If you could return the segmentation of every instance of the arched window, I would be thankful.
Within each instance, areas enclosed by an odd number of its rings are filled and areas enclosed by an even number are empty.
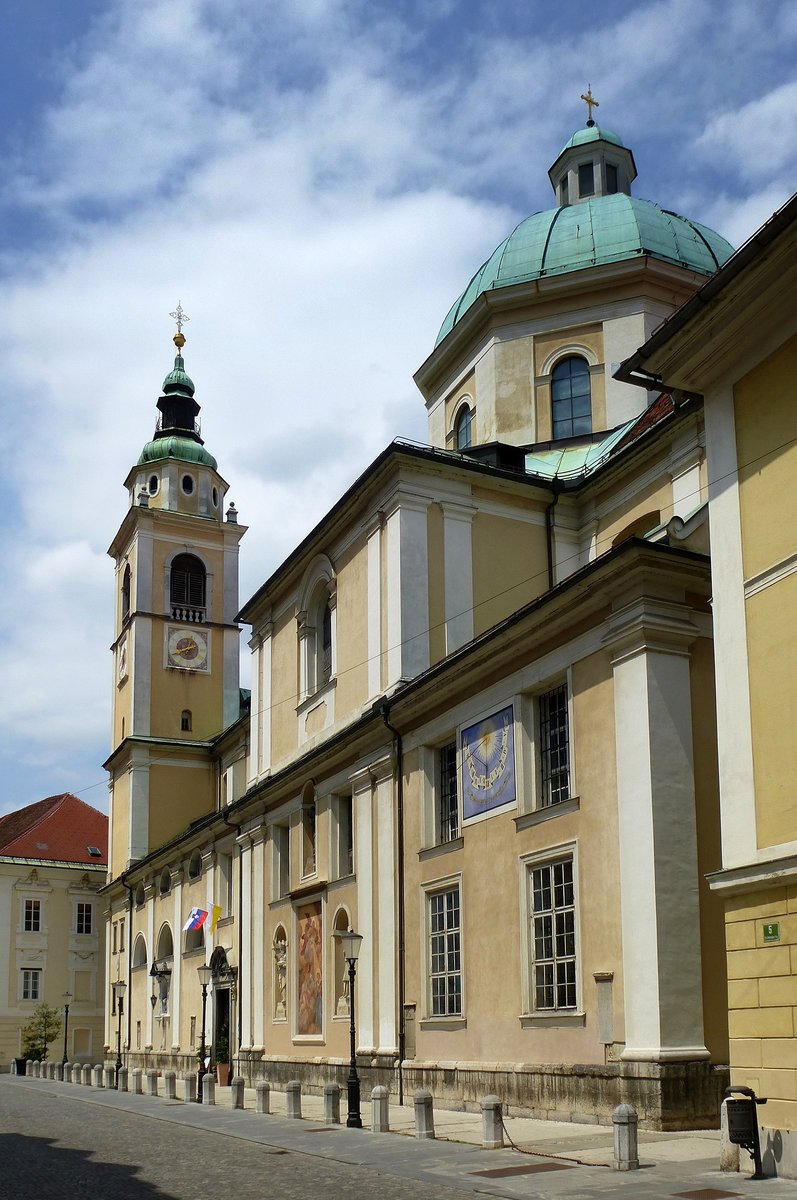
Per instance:
[[[146,941],[143,934],[139,933],[135,939],[133,950],[132,963],[132,968],[145,967],[147,964],[147,950]]]
[[[466,403],[461,409],[457,417],[455,426],[456,448],[460,450],[466,449],[472,445],[472,410]]]
[[[192,714],[190,710],[183,710],[181,716],[181,731],[185,732],[188,731],[192,731]]]
[[[129,564],[127,564],[124,571],[122,583],[121,596],[121,614],[122,622],[126,620],[130,614],[131,598],[131,569]]]
[[[301,594],[300,606],[297,612],[297,627],[299,642],[301,700],[311,696],[331,682],[336,673],[336,582],[331,563],[323,556],[319,556],[306,572]]]
[[[573,356],[564,359],[557,364],[553,371],[551,387],[552,405],[552,434],[553,440],[592,433],[590,376],[588,362],[583,357]]]
[[[170,587],[170,600],[173,619],[185,621],[203,621],[205,616],[206,596],[206,573],[204,565],[195,555],[181,554],[175,557],[171,564]]]
[[[137,886],[135,892],[135,903],[136,907],[142,907],[145,902],[145,891],[143,883],[141,881]]]

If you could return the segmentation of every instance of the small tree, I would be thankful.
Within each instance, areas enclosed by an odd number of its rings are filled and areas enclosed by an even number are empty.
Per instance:
[[[23,1027],[22,1032],[23,1043],[22,1052],[23,1057],[35,1061],[46,1060],[48,1047],[60,1034],[62,1023],[60,1013],[45,1002],[41,1002],[37,1005],[29,1022]]]

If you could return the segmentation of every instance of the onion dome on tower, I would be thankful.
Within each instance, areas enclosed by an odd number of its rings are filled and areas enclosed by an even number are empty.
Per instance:
[[[171,458],[207,466],[216,471],[218,462],[204,447],[197,420],[200,407],[194,397],[195,385],[186,372],[182,351],[186,341],[181,327],[189,320],[179,304],[177,310],[172,315],[178,325],[178,330],[173,339],[177,352],[172,370],[163,381],[162,394],[156,404],[161,414],[152,440],[145,445],[138,460],[138,466],[167,458]]]

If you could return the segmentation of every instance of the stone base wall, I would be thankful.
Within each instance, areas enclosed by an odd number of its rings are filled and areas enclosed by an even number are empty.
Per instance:
[[[775,1129],[759,1126],[760,1145],[764,1175],[785,1178],[797,1179],[797,1131]],[[752,1167],[752,1159],[749,1159],[746,1151],[740,1149],[740,1170],[745,1171],[748,1164]]]
[[[383,1085],[395,1099],[402,1092],[406,1104],[420,1087],[432,1091],[435,1107],[479,1112],[481,1099],[488,1094],[498,1094],[508,1115],[524,1115],[542,1119],[611,1125],[613,1110],[620,1104],[631,1104],[638,1113],[640,1127],[665,1131],[719,1128],[722,1098],[729,1081],[729,1068],[701,1061],[664,1063],[646,1062],[616,1062],[605,1064],[531,1064],[404,1062],[401,1067],[393,1057],[357,1058],[363,1101],[374,1086]],[[287,1059],[275,1056],[241,1054],[234,1058],[233,1073],[243,1076],[249,1088],[264,1079],[281,1091],[290,1080],[299,1080],[307,1094],[323,1094],[325,1083],[338,1082],[344,1092],[349,1068],[349,1059],[314,1057]],[[125,1065],[187,1074],[196,1072],[196,1058],[182,1055],[130,1053]]]

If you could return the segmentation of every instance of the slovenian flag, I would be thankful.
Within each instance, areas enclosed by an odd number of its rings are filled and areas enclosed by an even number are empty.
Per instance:
[[[187,919],[183,927],[183,931],[196,930],[201,928],[207,919],[208,912],[197,907],[191,909]]]

